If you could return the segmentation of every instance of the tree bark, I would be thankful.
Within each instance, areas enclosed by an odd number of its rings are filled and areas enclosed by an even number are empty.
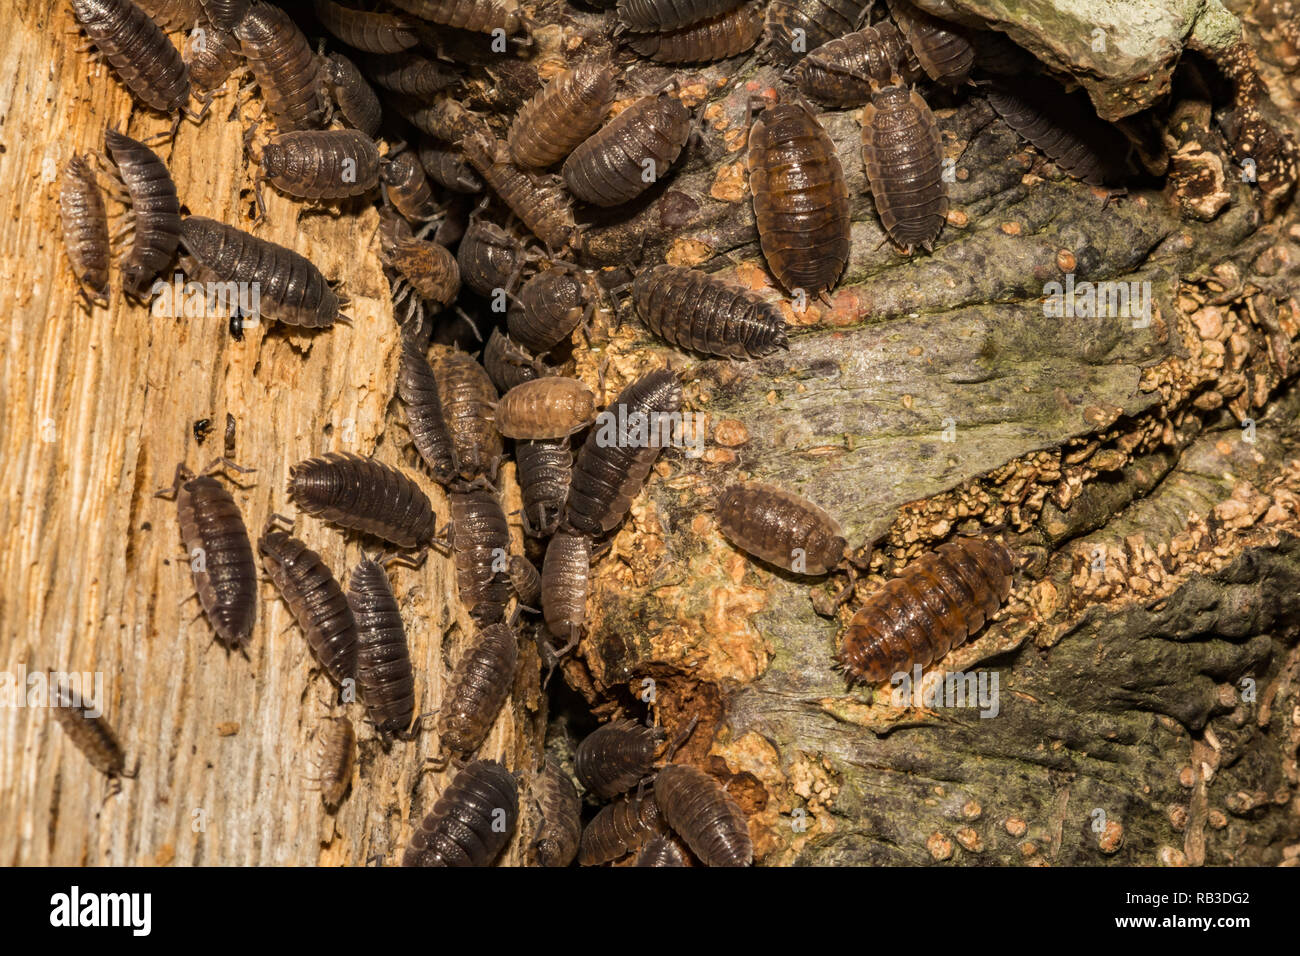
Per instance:
[[[748,364],[698,360],[603,310],[567,372],[617,388],[664,361],[684,371],[688,408],[707,417],[703,457],[668,452],[595,571],[587,634],[562,676],[580,695],[552,719],[528,642],[512,697],[480,755],[504,760],[527,789],[547,740],[558,745],[589,715],[643,714],[648,679],[669,732],[702,718],[676,757],[717,774],[748,813],[760,863],[1275,863],[1300,859],[1300,650],[1297,645],[1300,497],[1296,393],[1300,224],[1285,186],[1288,153],[1259,130],[1297,132],[1294,34],[1273,8],[1249,11],[1246,45],[1234,45],[1218,13],[1197,25],[1174,0],[1122,71],[1088,77],[1088,92],[1149,143],[1157,176],[1163,149],[1180,153],[1163,191],[1151,181],[1116,199],[1065,178],[996,118],[978,90],[928,91],[953,168],[951,215],[934,254],[900,257],[886,242],[864,181],[853,112],[822,113],[850,181],[853,257],[829,304],[783,299],[763,265],[745,183],[745,129],[752,98],[776,86],[779,72],[748,57],[696,71],[638,63],[626,71],[619,106],[677,76],[702,133],[671,174],[624,210],[588,213],[583,258],[612,287],[644,263],[725,264],[722,275],[780,300],[795,331],[790,352]],[[198,468],[219,455],[226,413],[237,420],[237,460],[258,470],[236,494],[254,537],[270,514],[287,510],[284,482],[292,462],[330,450],[355,451],[416,472],[392,403],[399,342],[376,242],[373,204],[319,216],[271,191],[260,236],[293,247],[347,286],[354,325],[312,335],[263,324],[235,342],[217,320],[151,317],[114,292],[111,310],[80,307],[58,233],[57,174],[70,155],[100,148],[106,124],[143,139],[169,122],[138,111],[106,66],[87,67],[64,2],[25,0],[0,43],[4,195],[13,197],[0,251],[9,281],[8,335],[0,375],[0,501],[10,541],[0,552],[0,668],[103,671],[107,714],[140,772],[114,796],[42,709],[0,709],[0,861],[33,864],[351,864],[393,859],[451,776],[421,772],[436,735],[383,748],[353,706],[361,749],[350,795],[333,815],[305,785],[309,750],[329,693],[284,605],[266,582],[248,659],[221,651],[193,601],[172,504],[153,498],[181,461]],[[706,508],[723,485],[745,477],[777,482],[826,506],[872,557],[851,608],[923,550],[959,531],[1000,525],[1021,562],[1012,596],[994,622],[941,668],[998,677],[997,715],[893,700],[890,686],[847,691],[831,660],[842,624],[813,614],[806,581],[748,560],[723,540]],[[460,100],[502,136],[510,115],[561,63],[613,53],[602,16],[551,1],[529,10],[539,27],[530,55],[476,67]],[[205,120],[162,148],[188,211],[246,227],[253,195],[231,83]],[[393,571],[416,666],[419,713],[435,710],[473,627],[458,603],[451,562],[434,554],[420,571]],[[1046,316],[1044,285],[1065,278],[1151,283],[1152,319]],[[343,578],[363,543],[305,518],[296,530]],[[1232,112],[1178,80],[1184,68],[1238,89]],[[527,796],[503,865],[525,863],[537,816]],[[1202,54],[1190,67],[1164,54],[1169,35]],[[952,0],[964,15],[992,16],[995,2]],[[519,505],[511,464],[502,477],[508,512]],[[1241,159],[1259,157],[1260,181],[1242,182]],[[1252,49],[1271,100],[1253,94]],[[192,423],[207,418],[213,437],[198,447]],[[447,497],[421,476],[444,522]],[[1056,69],[1081,65],[1058,43]]]
[[[567,675],[603,713],[635,712],[653,680],[658,714],[671,731],[697,715],[702,723],[676,757],[711,769],[748,811],[759,860],[766,864],[963,863],[1271,864],[1295,860],[1300,831],[1297,766],[1296,511],[1297,225],[1293,206],[1265,222],[1274,195],[1240,176],[1238,148],[1193,95],[1178,95],[1135,120],[1184,156],[1223,171],[1218,194],[1172,174],[1164,191],[1137,187],[1118,201],[1062,176],[970,95],[930,94],[956,175],[950,219],[934,255],[903,258],[887,246],[864,186],[852,113],[823,113],[855,196],[852,260],[830,303],[788,313],[799,329],[789,352],[754,363],[688,363],[687,406],[708,416],[708,446],[701,460],[670,452],[596,572],[589,635]],[[721,536],[708,508],[722,487],[738,479],[768,480],[810,497],[842,521],[852,546],[873,545],[870,576],[857,585],[859,601],[919,554],[956,532],[1002,526],[1021,563],[1012,597],[990,627],[935,669],[998,678],[998,711],[928,705],[887,685],[846,691],[831,658],[855,600],[836,622],[817,618],[806,595],[811,582],[748,559]],[[747,96],[774,83],[775,73],[762,69],[705,113],[730,155],[694,155],[642,219],[649,254],[692,265],[723,254],[739,262],[728,276],[770,293],[739,169]],[[1152,320],[1044,314],[1045,283],[1067,280],[1151,283]],[[609,341],[620,375],[678,356],[627,323]],[[1264,113],[1294,117],[1294,79],[1266,62]],[[594,235],[593,248],[627,249],[637,224],[617,223]],[[692,218],[679,232],[656,228],[677,195]]]

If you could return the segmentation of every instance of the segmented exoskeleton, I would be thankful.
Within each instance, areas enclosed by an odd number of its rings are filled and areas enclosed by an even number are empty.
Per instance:
[[[180,530],[198,599],[216,634],[216,639],[229,650],[239,650],[249,642],[256,617],[257,569],[250,538],[241,511],[229,492],[213,475],[214,469],[232,464],[227,460],[219,459],[197,476],[178,463],[172,487],[158,492],[159,497],[174,496]]]
[[[930,108],[915,90],[892,86],[874,92],[862,115],[862,153],[865,170],[877,211],[889,236],[909,254],[917,244],[930,251],[946,220],[949,204],[943,166],[944,160],[939,130]]]
[[[663,731],[627,718],[606,723],[583,739],[575,754],[575,768],[578,779],[586,789],[598,796],[607,799],[627,791],[636,785],[652,771],[664,737]]]
[[[357,678],[368,716],[380,733],[402,734],[410,727],[414,711],[414,677],[403,620],[383,566],[374,560],[365,559],[355,567],[350,577],[347,598],[357,625]]]
[[[635,102],[575,149],[565,161],[562,172],[567,189],[580,200],[603,207],[616,206],[635,198],[664,177],[678,158],[692,131],[691,111],[668,88]]]
[[[174,260],[181,236],[180,206],[175,185],[166,166],[154,152],[144,145],[109,128],[105,133],[106,147],[129,197],[131,226],[134,232],[134,242],[119,264],[124,293],[141,301],[150,299],[153,280]]]
[[[638,314],[651,330],[673,344],[708,354],[737,359],[762,357],[788,346],[785,318],[779,309],[749,291],[730,285],[697,270],[671,265],[661,265],[639,273],[632,286],[632,298]]]
[[[65,166],[60,186],[60,207],[65,248],[78,284],[78,291],[88,306],[93,302],[107,307],[109,303],[109,264],[111,255],[106,207],[93,170],[85,158],[74,155]]]
[[[612,530],[623,520],[664,445],[663,421],[681,408],[682,387],[675,373],[663,369],[649,373],[628,386],[598,418],[576,459],[564,519],[567,526],[579,533],[598,536]],[[634,431],[634,423],[644,426]]]
[[[258,543],[264,566],[302,629],[313,655],[329,678],[336,684],[355,679],[357,655],[357,629],[354,617],[341,587],[321,556],[287,531],[268,522]]]
[[[518,814],[518,786],[513,776],[500,764],[494,761],[475,760],[459,772],[414,833],[402,859],[402,866],[489,866],[510,839]]]
[[[878,683],[900,672],[910,673],[914,666],[928,667],[971,638],[1004,603],[1012,588],[1012,557],[1004,545],[992,538],[969,537],[949,542],[909,563],[898,576],[868,598],[848,624],[836,659],[851,682]]]
[[[458,662],[450,681],[449,688],[438,717],[438,729],[441,752],[468,755],[477,749],[487,737],[512,687],[518,658],[517,636],[513,628],[504,623],[495,623],[481,629],[475,641]]]
[[[522,167],[545,168],[562,160],[597,128],[608,109],[616,74],[613,64],[592,58],[582,62],[572,69],[563,71],[516,114],[509,131],[508,145],[513,162]]]
[[[164,113],[171,113],[182,108],[188,100],[190,92],[189,72],[179,52],[157,24],[138,6],[130,0],[70,0],[74,15],[89,37],[133,95],[148,107]]]
[[[416,46],[420,41],[417,24],[408,16],[354,9],[328,0],[313,0],[313,8],[322,25],[333,35],[355,49],[370,53],[385,54],[400,52]]]
[[[331,452],[317,458],[306,459],[291,466],[288,487],[289,496],[303,512],[352,530],[371,535],[402,548],[413,548],[428,545],[436,536],[436,517],[427,496],[414,481],[395,468],[354,454]]]
[[[212,219],[190,216],[181,222],[181,244],[190,261],[182,260],[182,266],[195,280],[241,283],[258,291],[256,312],[262,316],[292,325],[308,328],[324,328],[348,317],[340,313],[340,299],[317,268],[298,253]]]
[[[687,844],[695,856],[707,866],[744,867],[752,863],[753,849],[746,817],[738,805],[713,777],[691,766],[672,764],[661,769],[656,777],[654,787],[656,800],[668,824]]]
[[[233,30],[264,98],[266,109],[280,132],[287,132],[321,127],[324,111],[318,80],[319,61],[304,33],[283,10],[263,2],[255,2]]]
[[[833,143],[813,113],[802,103],[786,103],[765,109],[750,128],[748,160],[750,187],[762,250],[769,266],[782,286],[792,292],[801,288],[809,299],[832,288],[846,266],[850,245],[850,221],[847,183]]]

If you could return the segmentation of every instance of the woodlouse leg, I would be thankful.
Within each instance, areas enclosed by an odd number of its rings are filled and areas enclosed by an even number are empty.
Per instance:
[[[254,182],[254,193],[258,215],[256,218],[260,220],[266,218],[266,207],[262,187],[263,177],[260,172]]]
[[[257,472],[255,468],[242,466],[224,456],[222,456],[209,463],[199,474],[208,475],[213,474],[226,468],[230,468],[242,474],[249,474]]]
[[[389,554],[380,559],[376,559],[377,563],[383,564],[386,568],[390,565],[400,565],[415,570],[422,568],[427,561],[428,549],[420,550],[418,558],[404,553]]]
[[[188,470],[183,461],[176,466],[173,484],[169,487],[166,486],[155,493],[154,497],[169,499],[174,499],[182,483],[195,476]]]
[[[437,535],[429,541],[429,547],[437,551],[444,557],[448,557],[452,554],[453,548],[453,523],[449,521],[441,534]]]
[[[454,310],[463,321],[468,324],[474,334],[476,339],[479,343],[483,343],[482,335],[473,321],[459,306],[455,306]]]

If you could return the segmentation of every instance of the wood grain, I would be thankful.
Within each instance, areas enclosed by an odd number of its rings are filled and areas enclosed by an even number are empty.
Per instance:
[[[66,3],[26,0],[0,36],[1,195],[8,197],[0,243],[5,321],[0,376],[0,511],[8,539],[0,554],[0,669],[10,673],[56,668],[103,672],[107,714],[140,772],[115,796],[42,709],[0,707],[0,816],[11,823],[0,836],[0,862],[30,864],[361,864],[378,853],[390,860],[451,777],[420,771],[437,744],[434,732],[383,751],[356,703],[349,708],[362,742],[351,794],[335,817],[306,786],[314,729],[328,709],[325,677],[313,672],[306,643],[268,580],[260,586],[258,623],[246,659],[223,652],[193,601],[173,504],[153,497],[183,460],[194,469],[220,455],[226,413],[238,421],[237,461],[258,470],[235,493],[254,537],[273,511],[291,512],[284,489],[290,463],[328,450],[352,451],[418,471],[392,402],[398,339],[374,239],[377,217],[373,205],[297,218],[302,207],[268,190],[268,216],[255,233],[303,253],[351,296],[353,324],[315,335],[260,324],[236,343],[220,318],[160,318],[123,300],[115,270],[111,308],[86,311],[78,301],[59,233],[56,173],[73,153],[100,149],[106,124],[143,139],[167,128],[168,118],[139,111],[110,70],[83,53]],[[184,122],[173,144],[162,145],[186,210],[248,228],[251,177],[242,155],[243,120],[227,121],[236,93],[233,79],[200,125]],[[435,711],[451,668],[473,631],[457,602],[450,560],[434,552],[421,570],[393,569],[417,671],[417,713]],[[530,777],[544,719],[533,649],[527,646],[514,695],[481,752]],[[324,556],[340,580],[361,555],[361,542],[305,517],[297,532]],[[521,800],[524,815],[503,863],[519,861],[522,834],[531,833],[529,801]],[[421,475],[442,522],[448,515],[445,494]],[[211,418],[213,436],[197,448],[191,424]],[[506,471],[507,511],[519,507],[510,469]]]

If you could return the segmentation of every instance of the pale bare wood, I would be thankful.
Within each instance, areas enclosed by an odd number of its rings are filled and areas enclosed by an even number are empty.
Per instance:
[[[182,460],[198,468],[220,454],[226,412],[238,420],[238,461],[258,470],[235,495],[255,536],[271,511],[293,512],[283,488],[291,462],[329,450],[355,451],[416,472],[404,429],[391,412],[398,339],[374,240],[375,208],[295,219],[300,206],[268,190],[268,219],[255,232],[306,254],[328,277],[344,279],[355,323],[312,336],[260,325],[235,343],[220,320],[157,318],[123,300],[115,271],[111,308],[87,312],[79,303],[60,237],[55,174],[72,154],[100,148],[106,123],[141,139],[166,128],[168,119],[132,110],[130,97],[109,69],[82,52],[66,2],[25,0],[0,34],[0,113],[4,118],[0,194],[8,198],[0,240],[4,285],[3,358],[0,363],[0,514],[7,539],[0,551],[0,670],[65,668],[103,671],[107,714],[140,771],[115,797],[43,710],[0,708],[0,862],[31,864],[361,864],[377,853],[394,863],[412,829],[455,772],[420,774],[424,759],[437,748],[433,730],[384,754],[356,703],[349,708],[362,743],[351,793],[335,818],[304,780],[327,689],[287,608],[265,580],[248,660],[219,648],[191,595],[173,504],[152,497]],[[233,80],[200,126],[184,122],[174,144],[161,146],[187,210],[247,228],[251,179],[243,162],[240,123],[227,121],[235,90]],[[393,569],[417,670],[418,711],[433,711],[473,629],[457,602],[451,560],[433,553],[422,570]],[[530,778],[544,720],[534,650],[525,646],[516,692],[481,751]],[[361,543],[307,517],[296,528],[341,577],[361,557]],[[519,863],[536,822],[524,797],[521,820],[503,863]],[[191,423],[205,417],[214,423],[210,439],[196,448]],[[445,494],[421,475],[443,522],[448,516]],[[512,471],[506,470],[507,511],[519,506]],[[196,810],[204,811],[205,830],[196,833]]]

